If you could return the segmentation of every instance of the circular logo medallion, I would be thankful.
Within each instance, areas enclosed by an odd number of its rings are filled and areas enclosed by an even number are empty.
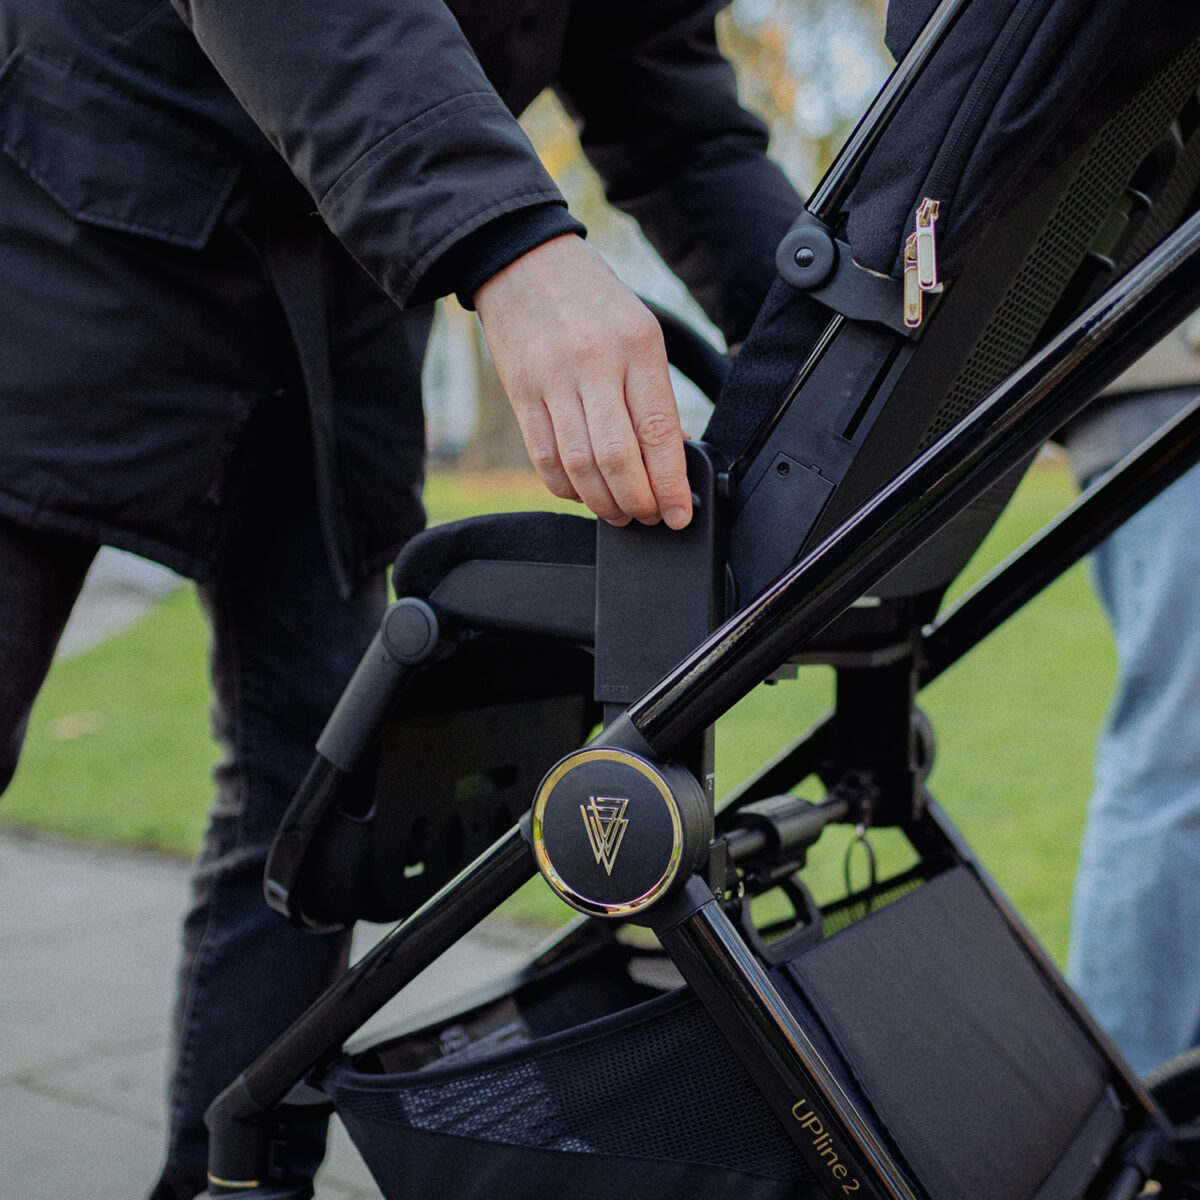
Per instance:
[[[698,792],[695,780],[681,769],[652,764],[628,752],[611,749],[584,749],[562,760],[547,775],[538,792],[533,809],[533,845],[540,870],[555,891],[573,907],[598,916],[630,916],[662,898],[676,880],[685,861],[685,823],[673,786],[677,772]]]

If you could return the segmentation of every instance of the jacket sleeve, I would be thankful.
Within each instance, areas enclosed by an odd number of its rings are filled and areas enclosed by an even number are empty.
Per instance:
[[[579,126],[584,150],[604,181],[608,200],[634,217],[652,243],[732,344],[743,340],[775,275],[774,250],[803,203],[780,169],[766,157],[768,134],[763,122],[739,106],[734,71],[718,49],[714,21],[725,0],[575,0],[560,91]]]
[[[451,247],[500,216],[564,203],[521,128],[491,86],[455,20],[441,0],[177,0],[172,1],[230,88],[311,194],[323,219],[390,296],[401,304],[432,298],[423,278]],[[439,278],[441,288],[454,288],[455,280]]]

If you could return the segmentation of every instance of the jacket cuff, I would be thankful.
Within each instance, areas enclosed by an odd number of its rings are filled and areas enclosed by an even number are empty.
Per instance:
[[[439,258],[425,275],[418,290],[424,295],[442,295],[454,292],[460,304],[468,310],[473,310],[475,292],[494,275],[534,248],[557,237],[571,233],[586,236],[586,228],[570,214],[564,203],[550,203],[507,213],[470,233]]]

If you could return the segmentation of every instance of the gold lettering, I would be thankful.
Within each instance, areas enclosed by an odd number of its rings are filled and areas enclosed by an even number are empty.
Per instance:
[[[802,1128],[808,1131],[813,1149],[831,1175],[839,1181],[848,1180],[842,1186],[843,1194],[852,1195],[860,1190],[861,1184],[856,1178],[850,1177],[848,1169],[841,1161],[839,1155],[833,1147],[834,1139],[827,1131],[806,1100],[802,1098],[792,1106],[791,1113]]]

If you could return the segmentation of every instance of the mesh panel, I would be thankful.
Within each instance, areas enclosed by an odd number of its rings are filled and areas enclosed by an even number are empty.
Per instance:
[[[1187,98],[1195,93],[1200,66],[1200,41],[1193,45],[1101,130],[1083,167],[1047,224],[947,394],[943,404],[924,435],[922,446],[930,444],[954,425],[1025,359],[1057,302],[1063,288],[1091,246],[1101,225],[1121,196],[1148,148],[1165,135]]]
[[[482,1065],[470,1073],[439,1078],[436,1073],[387,1077],[388,1088],[356,1085],[344,1078],[331,1089],[338,1111],[398,1125],[526,1147],[672,1160],[736,1170],[785,1181],[812,1178],[735,1056],[697,1001],[672,999],[669,1004],[653,1004],[653,1013],[599,1034],[545,1048],[489,1068]]]

